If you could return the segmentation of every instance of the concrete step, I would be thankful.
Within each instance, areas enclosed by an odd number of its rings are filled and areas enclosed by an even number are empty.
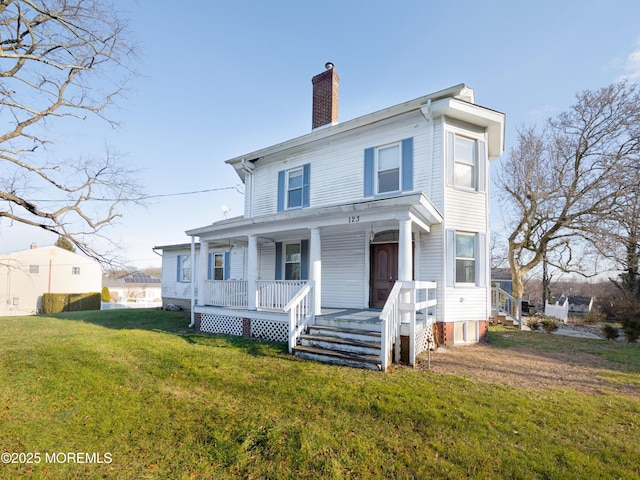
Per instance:
[[[316,333],[313,333],[300,336],[300,345],[307,346],[316,347],[329,350],[334,350],[364,355],[379,355],[381,346],[380,338],[378,335],[377,341],[369,339],[360,339],[346,338],[339,336]],[[339,334],[342,332],[333,332]]]
[[[376,370],[381,370],[381,363],[379,355],[363,355],[344,351],[332,350],[310,346],[299,345],[293,348],[294,355],[305,359],[339,365]]]

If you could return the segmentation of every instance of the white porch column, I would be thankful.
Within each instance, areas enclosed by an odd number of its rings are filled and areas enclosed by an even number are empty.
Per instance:
[[[400,220],[399,229],[398,275],[398,280],[403,281],[409,281],[413,280],[412,275],[413,272],[412,267],[413,263],[412,254],[412,237],[411,233],[412,221],[409,219]],[[414,366],[415,360],[415,312],[403,312],[401,315],[401,323],[409,323],[409,363]],[[410,303],[412,294],[408,291],[400,294],[400,299],[401,303]],[[400,330],[397,331],[397,342],[400,342]]]
[[[310,248],[309,246],[310,253],[309,257],[310,265],[310,278],[314,283],[314,315],[321,315],[321,294],[322,290],[321,285],[322,285],[321,278],[321,241],[319,228],[315,227],[310,229]]]
[[[191,322],[190,320],[189,329],[195,325],[195,307],[196,303],[195,290],[195,278],[194,274],[196,270],[192,268],[191,271],[190,281],[191,283],[190,288],[191,292],[190,299],[190,306],[191,304],[190,312]],[[190,257],[190,261],[193,266],[195,262],[195,237],[191,235]]]
[[[247,277],[247,310],[257,310],[257,288],[258,266],[258,254],[257,237],[254,235],[248,235],[248,254]]]
[[[412,275],[413,271],[412,267],[413,263],[412,252],[412,233],[411,235],[412,222],[410,219],[400,220],[399,231],[399,242],[398,265],[398,280],[405,281],[409,281],[413,280]]]
[[[208,267],[208,260],[209,242],[200,240],[200,253],[198,269],[196,269],[196,265],[192,263],[192,269],[198,273],[198,284],[198,305],[204,305],[206,300],[205,289],[206,291],[206,283]]]

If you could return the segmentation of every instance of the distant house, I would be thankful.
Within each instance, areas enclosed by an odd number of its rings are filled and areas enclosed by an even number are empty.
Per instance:
[[[161,294],[162,304],[165,308],[169,305],[176,305],[181,307],[186,310],[191,310],[192,286],[192,274],[191,270],[192,260],[191,244],[176,244],[172,245],[154,246],[153,251],[162,251],[162,287]],[[198,264],[197,259],[199,255],[200,247],[199,243],[195,243],[193,253],[196,259],[193,263],[194,265],[194,274]],[[197,295],[197,284],[194,283],[195,294]]]
[[[115,278],[106,277],[103,281],[103,285],[109,289],[112,302],[134,302],[138,301],[149,302],[160,302],[162,293],[160,278],[152,275],[140,272],[136,272]]]
[[[589,313],[593,307],[594,297],[592,297],[575,295],[563,296],[558,301],[559,305],[563,305],[568,301],[568,312],[580,314],[581,313]]]
[[[0,315],[26,315],[38,313],[41,307],[42,294],[47,293],[77,293],[100,292],[102,281],[102,269],[99,263],[84,256],[53,246],[39,248],[32,244],[32,249],[0,255]]]
[[[511,272],[509,268],[495,268],[491,270],[491,282],[492,286],[497,286],[506,292],[510,294],[512,293],[512,277]]]

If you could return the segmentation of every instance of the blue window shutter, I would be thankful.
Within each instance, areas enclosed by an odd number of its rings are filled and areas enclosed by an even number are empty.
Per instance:
[[[208,253],[207,275],[207,280],[213,280],[215,279],[214,270],[214,262],[215,258],[213,253]]]
[[[478,139],[477,144],[477,167],[478,171],[477,178],[477,191],[482,192],[486,192],[486,167],[487,169],[486,160],[486,145],[484,141]]]
[[[455,237],[456,235],[455,230],[448,229],[450,230],[446,230],[446,286],[455,286],[456,276],[456,241]]]
[[[413,155],[413,137],[402,140],[402,190],[404,191],[413,190],[413,175],[414,171],[413,164],[414,166]]]
[[[227,281],[230,277],[230,251],[225,251],[224,254],[224,270],[223,279]]]
[[[304,164],[303,167],[303,192],[302,207],[309,207],[310,203],[310,164]]]
[[[183,256],[179,255],[177,257],[177,271],[176,278],[177,282],[180,282],[181,280],[181,263],[182,257]]]
[[[375,180],[374,173],[375,168],[374,161],[374,148],[367,148],[364,152],[364,196],[369,197],[374,195],[374,184]]]
[[[282,242],[276,242],[275,247],[275,280],[283,280],[283,274],[282,270],[283,264],[282,265],[283,246]]]
[[[308,280],[309,276],[309,240],[303,239],[301,242],[301,264],[300,266],[301,272],[300,276],[302,280]]]
[[[479,287],[487,287],[486,280],[487,267],[486,256],[486,234],[482,233],[478,233],[475,238],[476,242],[476,253],[475,251],[476,259],[476,285]]]
[[[447,180],[447,185],[454,185],[454,154],[455,134],[452,132],[447,132],[446,145],[446,158]]]
[[[278,172],[278,188],[277,207],[277,211],[279,212],[284,210],[285,200],[285,172],[286,171],[282,170]]]

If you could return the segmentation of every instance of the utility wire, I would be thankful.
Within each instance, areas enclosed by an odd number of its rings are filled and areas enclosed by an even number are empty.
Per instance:
[[[127,199],[109,198],[88,198],[87,201],[107,201],[112,202],[121,200],[134,201],[139,201],[156,198],[183,196],[227,190],[235,190],[242,195],[244,193],[240,190],[241,184],[235,186],[214,188],[194,191],[163,194],[147,195],[136,198]],[[33,199],[29,202],[76,202],[78,199]]]

